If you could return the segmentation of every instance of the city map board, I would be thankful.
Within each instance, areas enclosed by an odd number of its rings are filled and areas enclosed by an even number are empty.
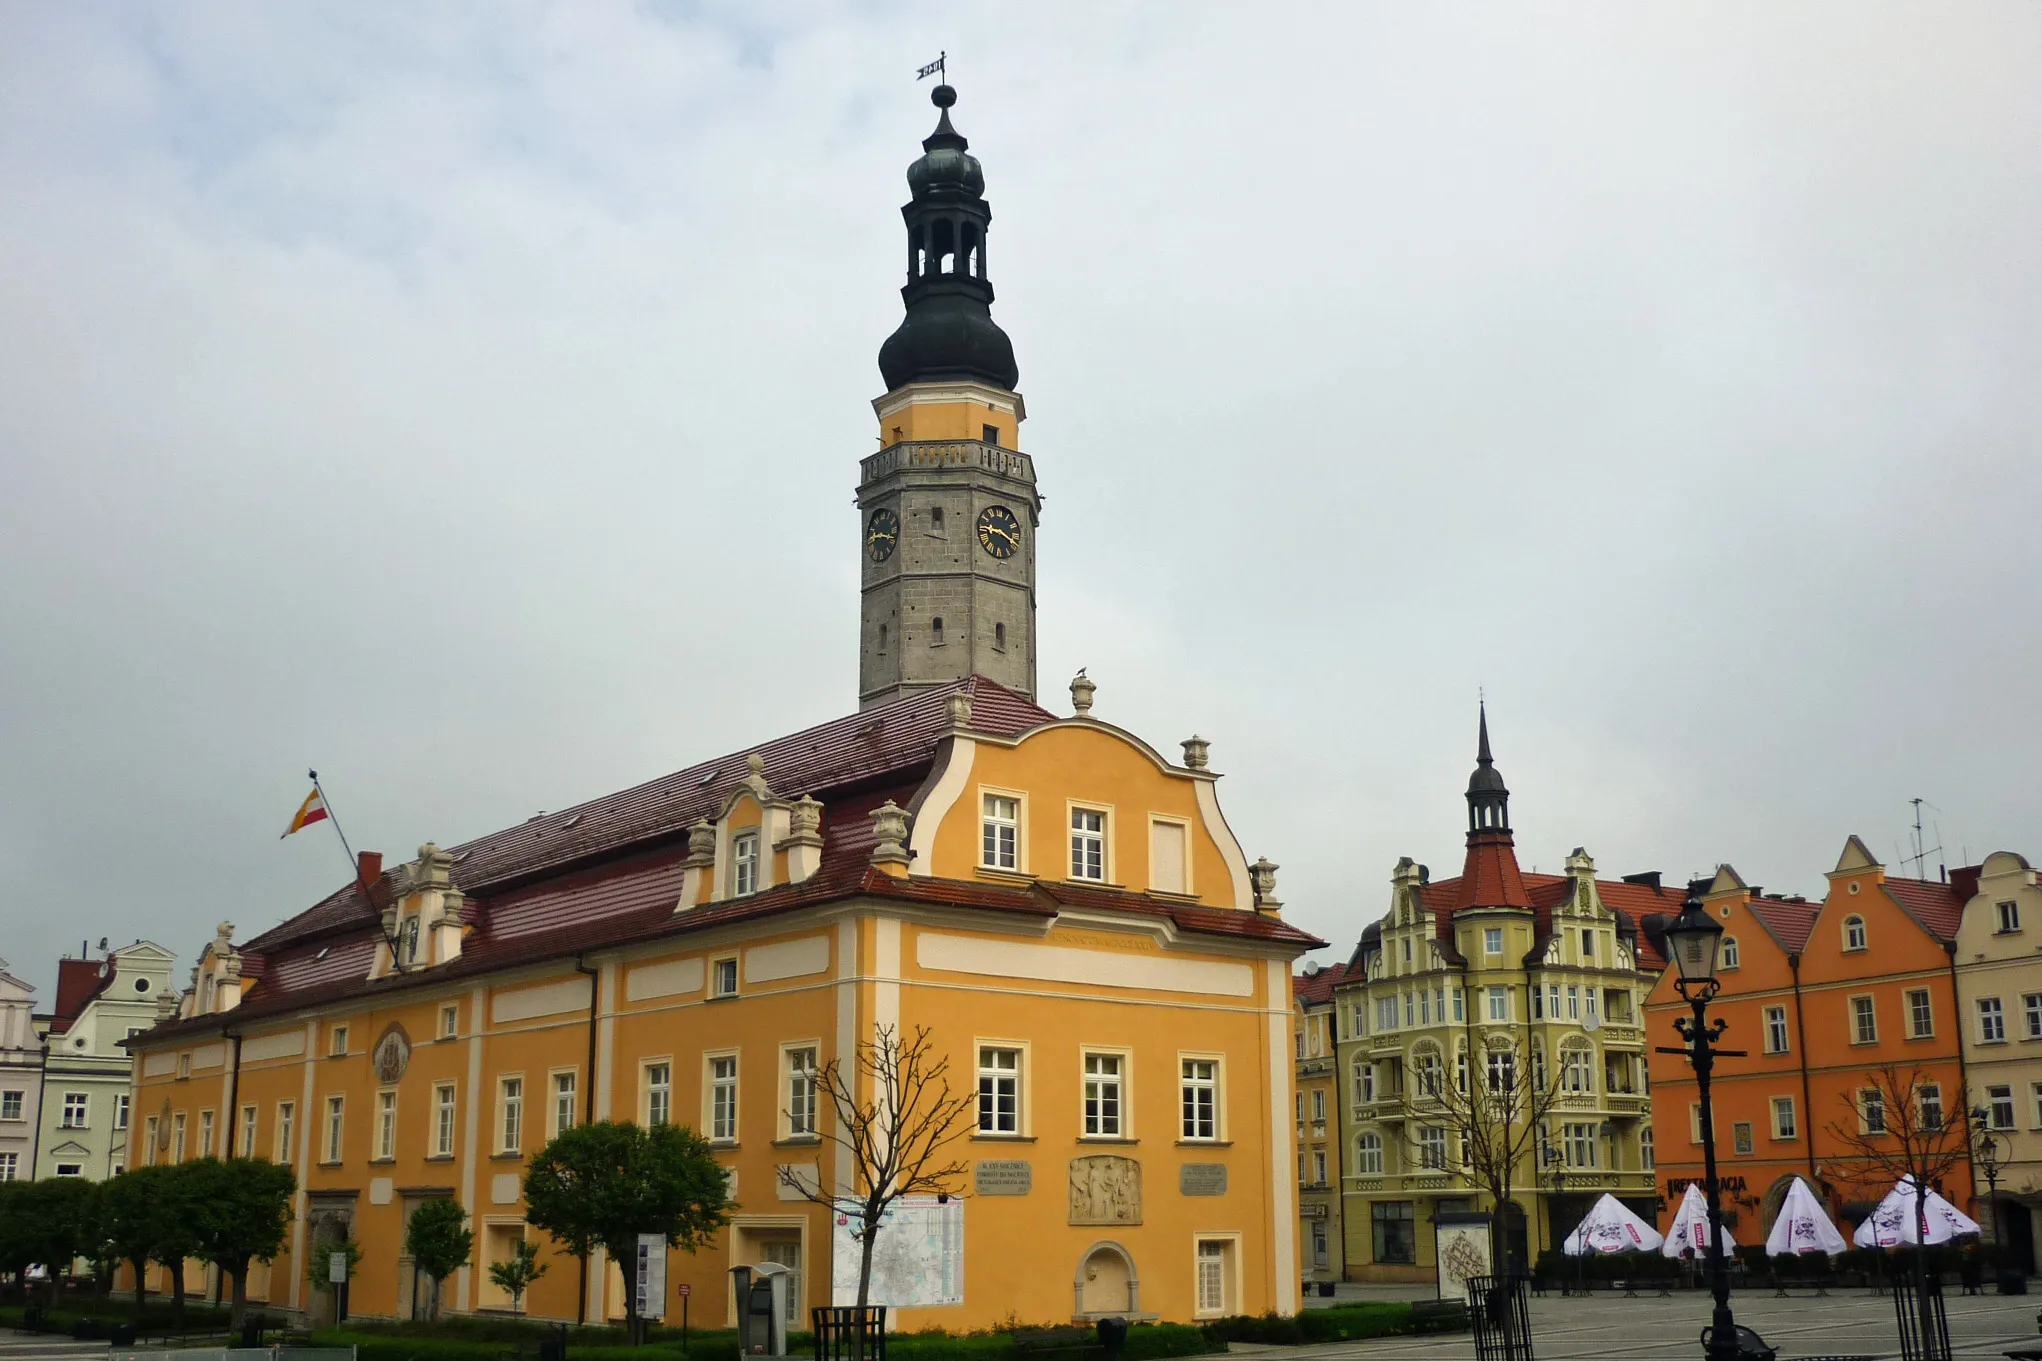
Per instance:
[[[962,1304],[963,1296],[964,1205],[960,1199],[941,1200],[934,1196],[910,1196],[896,1203],[885,1215],[875,1238],[869,1302],[896,1307],[922,1307]],[[840,1211],[834,1217],[831,1249],[833,1302],[838,1305],[856,1304],[862,1245],[854,1231],[858,1216]]]

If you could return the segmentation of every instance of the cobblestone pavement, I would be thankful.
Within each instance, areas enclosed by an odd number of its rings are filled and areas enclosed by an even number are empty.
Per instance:
[[[1549,1296],[1530,1300],[1535,1352],[1540,1361],[1660,1359],[1701,1357],[1700,1331],[1708,1322],[1713,1302],[1705,1292],[1681,1292],[1670,1297],[1600,1293],[1584,1297]],[[1776,1298],[1769,1291],[1731,1297],[1736,1321],[1757,1331],[1769,1345],[1778,1348],[1781,1360],[1837,1354],[1898,1358],[1898,1334],[1892,1299],[1853,1289],[1819,1297]],[[2037,1320],[2042,1296],[1952,1295],[1945,1298],[1954,1358],[2002,1358],[2008,1348],[2042,1346]],[[1473,1358],[1473,1337],[1461,1334],[1274,1349],[1287,1358]],[[1397,1288],[1343,1287],[1345,1298],[1431,1298],[1430,1293]]]

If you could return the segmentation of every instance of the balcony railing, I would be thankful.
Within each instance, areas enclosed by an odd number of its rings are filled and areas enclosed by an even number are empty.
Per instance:
[[[869,482],[902,469],[978,468],[1030,484],[1035,482],[1031,458],[1024,453],[981,441],[901,441],[861,460],[861,482]]]

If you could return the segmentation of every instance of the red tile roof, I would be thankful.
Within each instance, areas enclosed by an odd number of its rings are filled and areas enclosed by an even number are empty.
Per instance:
[[[1465,857],[1463,874],[1449,883],[1456,884],[1452,906],[1454,910],[1484,907],[1530,907],[1531,903],[1523,877],[1515,858],[1512,838],[1507,831],[1486,830],[1471,834]]]
[[[75,1023],[87,1004],[110,984],[115,974],[110,961],[60,958],[56,996],[51,1028],[52,1034],[64,1034]]]
[[[1310,1004],[1323,1004],[1330,1001],[1334,987],[1346,979],[1349,973],[1349,965],[1344,962],[1293,975],[1293,993],[1296,1000]]]
[[[1011,737],[1057,717],[1003,686],[977,676],[955,684],[933,688],[753,747],[715,758],[632,788],[552,813],[450,848],[455,883],[470,895],[635,847],[684,838],[688,826],[700,818],[713,817],[748,774],[745,756],[756,750],[764,760],[764,778],[775,791],[788,795],[823,793],[893,776],[929,762],[936,739],[949,729],[947,698],[959,689],[971,697],[973,729]],[[357,886],[350,884],[298,915],[249,941],[242,949],[259,953],[372,921],[374,913]],[[387,892],[400,869],[392,866],[378,886]]]
[[[904,806],[915,793],[950,722],[946,700],[959,688],[972,696],[972,729],[1012,737],[1055,717],[995,683],[974,677],[763,745],[764,777],[777,792],[823,795],[823,861],[804,882],[678,913],[689,824],[716,813],[749,771],[742,752],[453,848],[455,880],[468,895],[464,919],[473,924],[458,960],[430,969],[369,981],[381,929],[365,898],[351,886],[247,944],[243,975],[263,978],[233,1014],[238,1022],[356,996],[375,997],[499,969],[763,918],[854,895],[1050,918],[1067,906],[1166,919],[1177,931],[1263,940],[1309,950],[1325,943],[1273,916],[1058,882],[1010,885],[884,875],[869,864],[876,835],[869,814],[888,798]],[[211,1016],[160,1026],[153,1036],[218,1026],[222,1018]],[[378,885],[377,899],[393,890],[394,868]]]
[[[1885,891],[1942,943],[1955,941],[1966,899],[1955,885],[1934,881],[1888,877],[1883,884]]]
[[[1773,898],[1755,898],[1748,902],[1749,909],[1788,954],[1797,954],[1802,952],[1821,908],[1821,903],[1803,901],[1797,902]]]
[[[1640,968],[1655,972],[1664,968],[1665,959],[1639,926],[1641,918],[1657,913],[1676,916],[1684,899],[1684,892],[1598,878],[1595,883],[1601,900],[1627,922],[1635,940]],[[1531,873],[1521,875],[1526,907],[1532,908],[1541,945],[1551,929],[1551,909],[1568,899],[1572,882],[1567,876]],[[1440,939],[1451,942],[1451,917],[1465,894],[1459,877],[1429,882],[1421,891],[1421,903],[1435,913]]]

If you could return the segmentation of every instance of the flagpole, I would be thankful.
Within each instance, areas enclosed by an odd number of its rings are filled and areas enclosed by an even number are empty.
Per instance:
[[[351,879],[359,887],[364,899],[373,911],[375,907],[371,894],[371,885],[363,882],[359,863],[345,835],[329,796],[325,793],[316,769],[308,769],[308,775],[320,797],[321,804],[339,839],[350,867]],[[405,970],[397,940],[383,929],[380,911],[375,916],[379,931],[391,949],[392,970],[401,973]]]

